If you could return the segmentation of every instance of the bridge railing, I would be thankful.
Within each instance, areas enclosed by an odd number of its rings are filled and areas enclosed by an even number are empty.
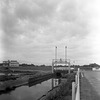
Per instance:
[[[70,59],[53,59],[52,62],[56,64],[57,63],[63,63],[68,64],[70,61]]]
[[[58,64],[62,65],[63,64],[68,65],[68,69],[70,74],[70,60],[68,59],[53,59],[52,62],[52,73],[54,73],[54,69],[57,69],[57,65],[60,65]]]
[[[79,75],[80,72],[79,67],[77,73],[75,77],[75,82],[72,82],[72,100],[80,100],[80,82],[79,77],[80,73]]]

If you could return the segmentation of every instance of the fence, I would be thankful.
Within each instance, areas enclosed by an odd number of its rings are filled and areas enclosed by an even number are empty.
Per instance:
[[[80,72],[79,67],[77,73],[75,77],[75,82],[72,82],[72,100],[80,100],[80,87],[79,74]]]

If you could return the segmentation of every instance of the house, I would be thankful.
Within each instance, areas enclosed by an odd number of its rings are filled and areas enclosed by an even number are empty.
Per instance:
[[[3,61],[3,66],[6,67],[19,67],[19,62],[15,60],[10,60],[12,61],[9,60],[7,61]]]
[[[9,60],[7,61],[3,61],[3,67],[8,67],[10,62]]]
[[[10,67],[19,67],[19,62],[18,62],[15,60],[11,60],[9,64]]]

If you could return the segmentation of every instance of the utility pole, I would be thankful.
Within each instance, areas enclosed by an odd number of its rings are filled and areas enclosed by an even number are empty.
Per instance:
[[[55,46],[55,58],[56,59],[52,60],[52,73],[54,73],[54,65],[58,64],[57,63],[57,46]]]
[[[57,46],[55,46],[55,61],[57,61]]]
[[[67,46],[65,46],[65,61],[67,61]]]

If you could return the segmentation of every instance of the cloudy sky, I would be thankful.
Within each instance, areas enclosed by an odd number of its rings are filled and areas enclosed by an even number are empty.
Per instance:
[[[51,61],[54,57],[55,46],[59,47],[58,48],[58,58],[64,58],[64,48],[67,44],[68,58],[73,62],[74,60],[76,64],[84,64],[95,63],[93,62],[100,64],[100,0],[0,0],[0,61],[11,59],[18,60],[19,62],[39,64],[51,64]]]

